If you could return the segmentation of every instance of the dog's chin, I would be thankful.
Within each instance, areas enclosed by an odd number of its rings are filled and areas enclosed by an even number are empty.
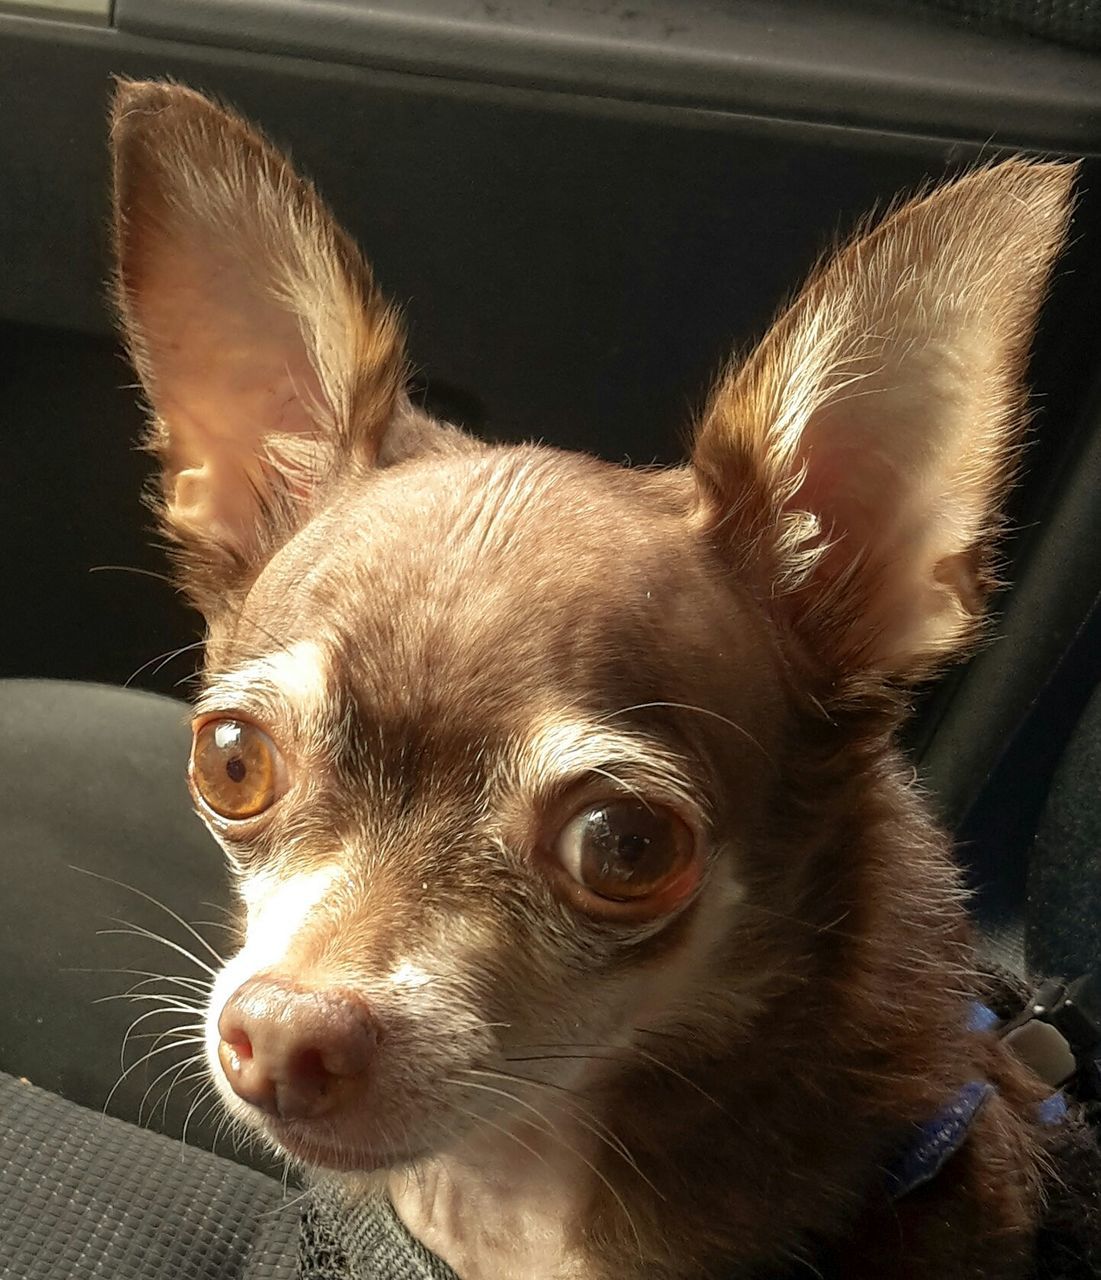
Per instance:
[[[275,1143],[282,1153],[303,1166],[320,1171],[350,1174],[368,1174],[384,1172],[409,1164],[418,1158],[418,1153],[389,1149],[361,1140],[343,1141],[333,1133],[331,1125],[326,1125],[324,1131],[310,1121],[285,1121],[268,1117],[261,1126],[268,1138]]]

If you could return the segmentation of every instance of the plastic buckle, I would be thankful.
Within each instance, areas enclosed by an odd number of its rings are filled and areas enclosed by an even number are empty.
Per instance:
[[[1076,1095],[1085,1098],[1101,1098],[1101,1069],[1097,1063],[1101,1048],[1101,974],[1094,972],[1082,976],[1069,984],[1060,979],[1049,980],[1040,985],[1024,1011],[1003,1028],[1002,1035],[1007,1045],[1043,1080],[1055,1088],[1076,1077]]]

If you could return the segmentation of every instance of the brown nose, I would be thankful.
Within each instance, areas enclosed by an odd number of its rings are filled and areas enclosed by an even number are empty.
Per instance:
[[[239,1097],[269,1114],[287,1119],[311,1118],[338,1109],[356,1089],[374,1058],[378,1031],[365,1003],[345,993],[296,988],[272,976],[257,976],[244,983],[228,1001],[219,1018],[219,1060],[230,1086]]]

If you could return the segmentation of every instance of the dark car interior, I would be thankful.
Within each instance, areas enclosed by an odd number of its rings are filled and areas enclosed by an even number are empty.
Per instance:
[[[1011,505],[997,627],[975,658],[919,694],[907,748],[938,809],[957,834],[985,951],[1017,973],[1073,978],[1101,964],[1101,70],[1101,4],[984,0],[334,0],[0,0],[0,588],[5,605],[0,652],[0,974],[0,1113],[27,1110],[40,1134],[0,1181],[18,1199],[60,1164],[84,1167],[99,1187],[125,1177],[132,1191],[156,1177],[113,1118],[159,1131],[157,1160],[187,1136],[172,1177],[148,1202],[190,1205],[161,1253],[162,1226],[126,1226],[109,1196],[95,1212],[110,1225],[106,1270],[91,1271],[85,1254],[46,1258],[46,1226],[0,1260],[4,1277],[292,1275],[280,1167],[222,1135],[192,1067],[164,1076],[190,1052],[152,1059],[119,1080],[122,1039],[142,1006],[112,999],[136,979],[106,970],[176,973],[187,963],[149,933],[204,956],[190,921],[217,950],[230,945],[220,854],[191,814],[185,781],[188,695],[201,627],[174,590],[139,494],[152,466],[136,446],[143,414],[109,311],[107,108],[113,76],[172,78],[220,97],[260,124],[318,184],[408,317],[418,396],[439,414],[490,439],[533,439],[642,464],[679,461],[694,414],[728,352],[749,345],[827,247],[902,192],[1017,152],[1083,160],[1071,244],[1057,271],[1033,356],[1031,436]],[[50,1137],[57,1118],[21,1081],[66,1101],[65,1144]],[[80,1236],[76,1199],[55,1211]]]

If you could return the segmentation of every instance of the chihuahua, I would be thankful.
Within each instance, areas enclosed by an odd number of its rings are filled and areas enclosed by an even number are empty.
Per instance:
[[[751,354],[723,371],[698,421],[687,466],[634,470],[541,446],[490,446],[430,417],[409,399],[401,326],[359,252],[310,186],[254,128],[197,93],[172,84],[120,82],[112,111],[118,305],[127,344],[152,410],[149,444],[161,464],[156,502],[186,593],[207,620],[206,658],[188,777],[198,812],[226,853],[242,909],[241,946],[214,980],[205,1029],[209,1067],[232,1114],[314,1175],[386,1203],[415,1240],[464,1280],[690,1280],[787,1274],[1003,1280],[1027,1274],[1043,1196],[1044,1139],[1033,1109],[1045,1089],[968,1015],[976,989],[961,879],[895,742],[908,690],[974,641],[992,574],[998,506],[1016,459],[1030,336],[1069,217],[1074,166],[1014,160],[981,169],[899,206],[824,263]],[[903,1187],[889,1175],[933,1124],[933,1153]]]

